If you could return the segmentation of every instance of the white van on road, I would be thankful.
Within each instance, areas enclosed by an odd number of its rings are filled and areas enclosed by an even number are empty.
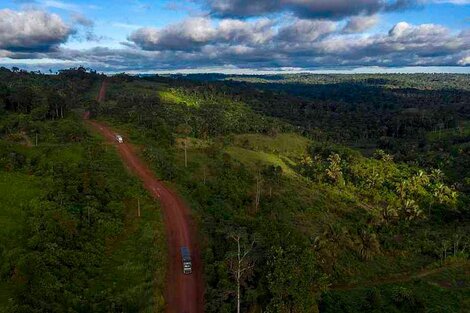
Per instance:
[[[123,143],[123,137],[121,135],[117,134],[115,136],[117,142],[119,143]]]

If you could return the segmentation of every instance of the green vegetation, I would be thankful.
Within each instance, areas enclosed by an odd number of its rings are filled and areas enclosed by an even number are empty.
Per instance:
[[[19,236],[21,231],[21,227],[22,223],[25,218],[24,213],[24,206],[28,204],[36,198],[41,197],[39,185],[35,178],[24,174],[14,173],[0,172],[0,203],[0,251],[2,255],[4,251],[13,249],[20,244]],[[6,311],[13,297],[13,284],[8,281],[0,281],[0,311]]]
[[[360,312],[377,310],[387,312],[433,311],[444,307],[450,312],[458,312],[470,290],[463,271],[468,265],[468,196],[464,187],[455,183],[449,167],[436,165],[433,149],[408,151],[404,155],[399,144],[410,144],[427,137],[413,137],[412,133],[425,134],[433,129],[422,125],[406,120],[406,131],[394,134],[394,144],[384,148],[372,133],[378,131],[369,116],[399,120],[414,112],[404,110],[404,103],[382,115],[373,102],[384,96],[373,81],[365,79],[366,83],[351,95],[354,99],[370,85],[375,86],[355,101],[355,110],[343,100],[332,107],[310,96],[300,98],[294,91],[271,86],[251,85],[229,82],[203,83],[149,76],[139,83],[116,80],[115,94],[100,109],[99,116],[125,131],[133,141],[142,145],[142,152],[160,177],[173,183],[191,204],[202,233],[206,283],[206,312],[229,312],[234,311],[236,286],[232,268],[237,241],[249,252],[242,265],[249,269],[242,278],[242,308],[247,311],[288,312],[310,312],[316,308],[323,312]],[[450,291],[426,277],[415,274],[437,270],[446,273],[448,266],[461,288],[449,298]],[[149,92],[152,82],[160,97],[132,97],[132,107],[125,106],[131,96],[116,91],[144,84]],[[451,111],[435,113],[432,103],[425,109],[438,119],[454,118]],[[367,303],[371,287],[384,300],[375,306]],[[380,86],[385,92],[399,93],[397,83]],[[422,163],[406,162],[412,155],[422,156]],[[351,91],[344,86],[332,99],[336,99]],[[188,106],[181,95],[197,101],[197,106]],[[348,140],[337,140],[344,145],[331,143],[332,135]],[[337,92],[336,86],[324,86],[324,92]],[[320,109],[326,118],[315,119],[316,109]],[[340,291],[333,286],[349,285],[351,289]],[[465,162],[467,156],[455,157],[455,162]],[[297,134],[289,123],[299,125]],[[347,88],[353,88],[362,81],[355,81]],[[168,98],[169,85],[175,98]],[[118,102],[121,109],[109,111]],[[431,93],[448,92],[437,88]],[[365,127],[370,135],[360,134]],[[445,303],[437,301],[442,297],[447,297]],[[372,281],[378,284],[363,288]],[[424,298],[428,291],[432,299]],[[290,89],[303,87],[293,84]],[[355,149],[362,145],[368,149]],[[451,105],[444,110],[455,108]]]
[[[106,120],[140,147],[140,151],[158,175],[176,188],[190,204],[200,231],[206,288],[206,312],[234,312],[239,286],[242,310],[248,312],[463,312],[469,308],[470,168],[469,139],[466,129],[470,120],[468,75],[342,75],[244,76],[196,75],[170,77],[150,76],[142,78],[118,75],[111,78],[106,102],[99,105],[91,99],[81,102],[99,119]],[[159,216],[150,206],[135,180],[127,177],[114,154],[100,146],[98,139],[90,137],[72,116],[58,119],[53,105],[45,120],[37,121],[6,97],[7,114],[0,125],[7,151],[25,151],[26,158],[4,153],[1,165],[10,172],[31,174],[33,181],[50,182],[43,197],[28,208],[36,224],[39,218],[55,226],[40,232],[43,237],[64,250],[63,239],[72,249],[79,267],[60,276],[51,267],[41,268],[35,280],[59,287],[62,278],[76,277],[66,290],[70,297],[57,297],[58,305],[71,304],[80,310],[105,311],[113,306],[122,311],[146,310],[162,300],[153,298],[148,286],[160,291],[159,278],[164,261],[161,257],[162,238]],[[33,284],[14,293],[15,303],[26,305],[51,298],[59,288],[46,291]],[[147,213],[140,219],[133,216],[137,196],[143,201]],[[29,226],[24,238],[36,238],[35,227]],[[34,147],[36,128],[44,146]],[[46,249],[40,255],[57,259],[57,255]],[[21,256],[29,256],[32,247],[25,244]],[[240,263],[237,258],[238,245],[246,256]],[[2,278],[13,278],[10,264]],[[237,265],[244,270],[237,281]],[[98,255],[87,262],[90,251]],[[93,88],[93,73],[87,88]],[[24,271],[25,259],[17,268]],[[71,178],[65,178],[64,172],[72,172]],[[47,80],[31,74],[36,81]],[[60,188],[53,182],[60,178]]]
[[[234,144],[238,146],[248,148],[252,150],[284,155],[294,157],[305,154],[310,143],[310,141],[306,138],[294,133],[285,133],[281,134],[277,134],[273,136],[265,136],[257,134],[247,134],[235,136]]]
[[[189,97],[188,97],[183,93],[179,92],[179,90],[171,89],[165,89],[167,90],[162,90],[158,92],[159,97],[160,97],[163,102],[180,104],[181,103],[188,104],[186,105],[193,106],[197,106],[198,104],[197,99],[193,99]]]
[[[432,312],[466,312],[469,308],[468,288],[461,288],[468,285],[469,270],[468,265],[466,268],[458,267],[445,269],[441,272],[413,279],[408,281],[391,283],[386,283],[375,286],[368,286],[355,288],[348,290],[345,288],[331,292],[325,295],[320,310],[326,312],[353,312],[357,311],[388,312],[428,312],[432,307]]]
[[[275,167],[280,167],[283,172],[290,175],[294,174],[293,170],[280,158],[272,154],[267,153],[263,152],[248,150],[243,148],[237,147],[228,147],[225,151],[231,156],[235,159],[248,166],[251,168],[255,168],[259,165],[267,165]]]
[[[115,152],[87,132],[81,120],[70,112],[83,110],[82,103],[93,107],[93,100],[83,99],[65,84],[69,79],[71,84],[83,73],[82,85],[76,82],[75,87],[83,86],[85,90],[94,85],[95,75],[79,69],[63,73],[56,77],[47,77],[25,73],[14,74],[7,71],[0,71],[2,76],[0,87],[0,101],[3,106],[0,118],[0,311],[5,312],[151,312],[164,310],[163,291],[166,248],[162,220],[157,206],[142,188],[136,178],[129,176]],[[32,93],[19,99],[14,86],[22,86]],[[53,99],[64,94],[71,94],[62,98],[55,104]],[[142,217],[137,216],[138,201],[141,205]]]

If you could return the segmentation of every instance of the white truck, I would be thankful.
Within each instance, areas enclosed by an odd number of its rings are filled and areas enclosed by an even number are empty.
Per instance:
[[[123,144],[123,137],[121,135],[117,134],[115,136],[116,141],[121,144],[122,142]]]

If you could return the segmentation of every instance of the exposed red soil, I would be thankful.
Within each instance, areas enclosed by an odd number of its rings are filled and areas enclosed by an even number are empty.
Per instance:
[[[99,93],[97,99],[98,102],[101,102],[105,100],[107,87],[108,83],[106,80],[102,82]]]
[[[86,122],[105,137],[107,141],[115,145],[125,165],[136,175],[141,179],[145,187],[155,199],[161,203],[165,222],[168,246],[168,264],[165,295],[166,305],[166,312],[185,313],[204,312],[202,265],[196,230],[192,221],[189,208],[177,194],[158,180],[148,166],[139,158],[134,147],[128,141],[118,145],[115,139],[115,132],[103,123],[87,119],[88,115],[84,115]],[[183,274],[180,250],[181,246],[186,246],[190,249],[193,262],[193,273],[189,275]],[[98,100],[104,99],[107,84],[103,82]]]

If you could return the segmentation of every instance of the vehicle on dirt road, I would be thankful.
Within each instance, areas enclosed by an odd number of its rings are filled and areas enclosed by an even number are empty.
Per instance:
[[[181,246],[181,253],[183,268],[183,273],[186,274],[191,274],[192,272],[192,264],[190,252],[188,247],[183,246],[182,248]]]
[[[115,136],[117,142],[119,143],[123,143],[123,137],[121,135],[117,134]]]

